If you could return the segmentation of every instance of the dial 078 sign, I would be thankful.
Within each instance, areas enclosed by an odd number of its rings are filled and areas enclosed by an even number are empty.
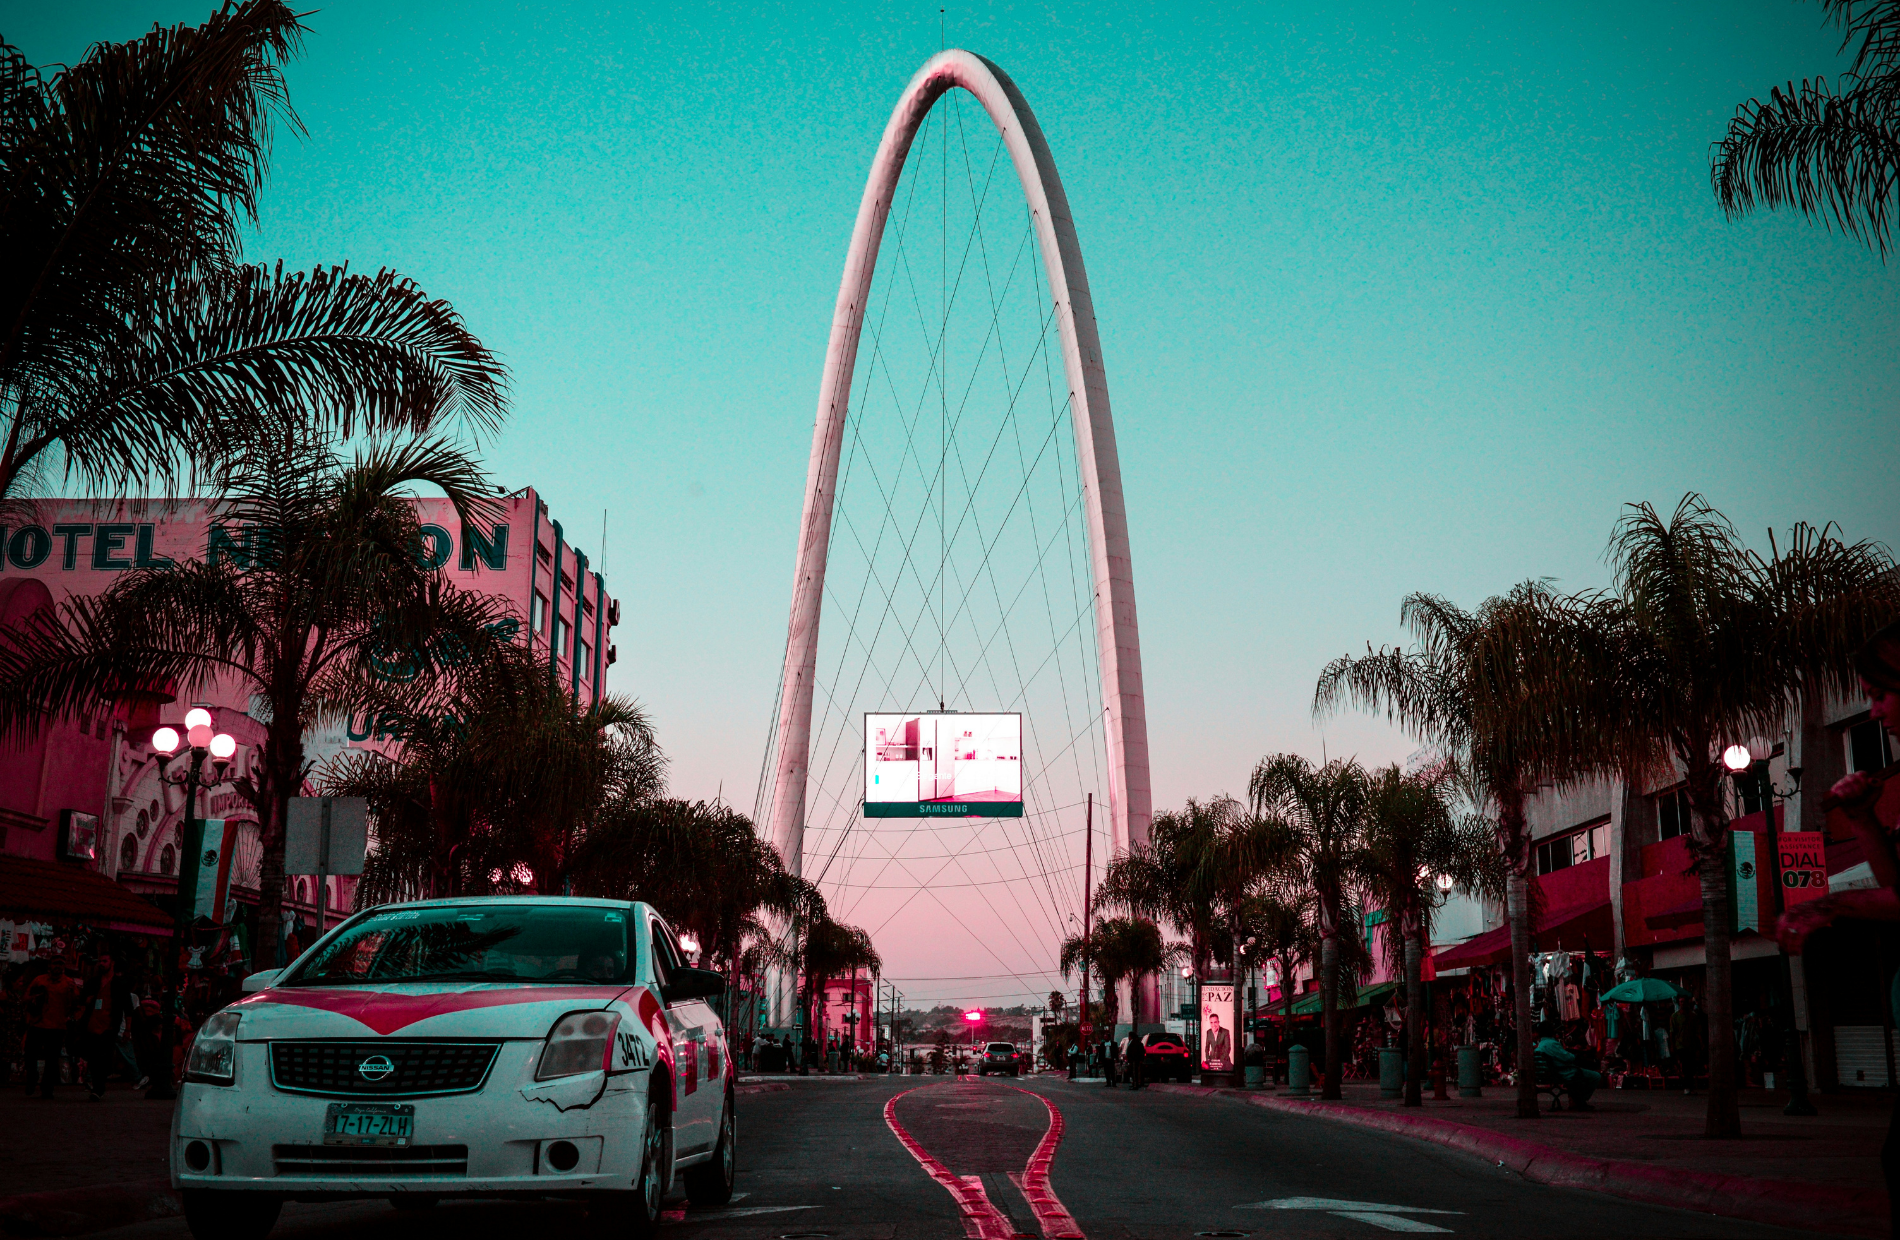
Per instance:
[[[1827,895],[1828,887],[1824,832],[1790,832],[1780,834],[1777,841],[1779,850],[1779,874],[1784,906],[1790,907]]]

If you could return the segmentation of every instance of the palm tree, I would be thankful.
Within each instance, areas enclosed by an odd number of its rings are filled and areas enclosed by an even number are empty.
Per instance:
[[[1443,767],[1406,775],[1394,764],[1370,773],[1360,870],[1362,888],[1371,902],[1386,912],[1388,928],[1386,943],[1405,985],[1404,1041],[1409,1066],[1403,1106],[1422,1106],[1422,1083],[1427,1067],[1422,964],[1433,913],[1442,901],[1439,878],[1469,892],[1495,896],[1503,894],[1502,867],[1483,820],[1459,818],[1453,811],[1451,773]]]
[[[1759,205],[1772,209],[1788,204],[1875,247],[1885,256],[1891,240],[1893,198],[1900,173],[1900,8],[1890,0],[1822,0],[1827,14],[1846,28],[1843,48],[1859,37],[1860,45],[1853,67],[1833,86],[1823,77],[1772,89],[1766,103],[1754,99],[1740,106],[1712,157],[1711,179],[1717,200],[1732,218]]]
[[[1337,759],[1317,768],[1301,755],[1283,753],[1262,758],[1252,774],[1249,789],[1254,814],[1265,822],[1267,831],[1277,838],[1269,847],[1285,880],[1314,894],[1320,945],[1320,967],[1326,1074],[1322,1096],[1331,1100],[1341,1097],[1342,1054],[1337,989],[1341,974],[1340,925],[1356,893],[1357,863],[1365,822],[1368,782],[1364,770],[1355,762]]]
[[[1594,752],[1602,770],[1650,780],[1681,774],[1692,812],[1691,850],[1702,892],[1710,1082],[1706,1136],[1731,1137],[1740,1132],[1734,1065],[1728,880],[1725,859],[1730,820],[1720,756],[1726,746],[1757,735],[1780,736],[1792,701],[1847,694],[1856,685],[1851,653],[1900,611],[1900,585],[1886,549],[1868,542],[1847,543],[1828,528],[1797,525],[1787,544],[1763,558],[1742,545],[1732,524],[1698,495],[1689,494],[1666,520],[1649,504],[1630,505],[1611,538],[1609,557],[1616,573],[1616,593],[1582,600],[1568,610],[1569,640],[1553,651],[1552,663],[1565,711],[1580,714],[1600,739]]]
[[[441,678],[369,681],[353,710],[400,737],[401,745],[390,752],[356,751],[338,757],[318,773],[328,795],[367,797],[377,821],[376,842],[357,891],[360,902],[424,893],[444,895],[494,890],[499,883],[558,894],[574,879],[581,845],[660,793],[665,763],[643,709],[628,699],[609,695],[583,708],[550,679],[545,662],[526,648],[509,645],[483,660],[462,662]],[[624,891],[630,876],[616,873],[587,878]],[[586,858],[596,869],[612,832]]]
[[[1096,906],[1167,924],[1188,938],[1189,958],[1198,977],[1205,972],[1214,938],[1225,923],[1227,903],[1237,898],[1262,871],[1260,865],[1236,865],[1235,841],[1245,831],[1245,814],[1239,803],[1224,795],[1202,802],[1190,797],[1181,811],[1165,811],[1155,816],[1147,843],[1137,844],[1110,863],[1096,892]]]
[[[15,48],[0,43],[0,250],[8,259],[0,273],[0,498],[16,495],[55,464],[97,489],[171,480],[182,464],[204,465],[243,437],[257,410],[297,415],[330,429],[423,432],[449,414],[492,428],[502,416],[505,382],[503,369],[449,308],[391,272],[366,277],[338,268],[302,274],[236,264],[241,227],[254,220],[275,122],[301,128],[287,103],[280,65],[297,51],[305,28],[280,0],[227,1],[205,24],[161,29],[128,43],[96,45],[81,63],[44,79]]]
[[[186,694],[212,684],[244,686],[268,707],[263,753],[254,778],[238,784],[257,814],[262,840],[260,924],[275,925],[283,893],[285,805],[308,776],[302,740],[308,725],[347,713],[374,680],[432,675],[489,657],[514,627],[492,599],[456,589],[415,554],[421,528],[408,491],[419,483],[440,488],[465,522],[492,520],[492,491],[477,464],[453,446],[436,439],[369,445],[345,462],[323,438],[293,426],[265,430],[224,468],[221,516],[226,525],[257,530],[247,564],[231,559],[128,572],[99,597],[72,596],[56,611],[44,611],[0,649],[0,736],[30,733],[50,719],[97,709],[138,684],[173,682]]]
[[[1087,941],[1078,935],[1064,940],[1060,948],[1059,968],[1065,980],[1086,960],[1093,973],[1103,980],[1103,1005],[1106,1009],[1106,1024],[1111,1035],[1119,1017],[1118,985],[1123,980],[1155,973],[1166,967],[1174,952],[1163,943],[1160,931],[1152,921],[1138,917],[1105,917],[1094,925]]]
[[[1262,965],[1269,961],[1278,962],[1280,972],[1284,1018],[1289,1018],[1294,995],[1294,978],[1300,967],[1316,960],[1319,954],[1316,905],[1312,892],[1280,882],[1267,884],[1245,899],[1238,909],[1238,933],[1254,939],[1256,956]]]
[[[1517,1115],[1536,1119],[1540,1113],[1535,1085],[1530,995],[1531,850],[1524,805],[1541,784],[1570,784],[1586,773],[1596,740],[1581,733],[1582,712],[1553,709],[1559,647],[1575,627],[1563,621],[1563,608],[1544,584],[1528,582],[1468,613],[1436,595],[1414,594],[1403,601],[1401,619],[1418,639],[1416,649],[1369,649],[1364,656],[1338,658],[1324,669],[1316,687],[1314,711],[1321,715],[1345,702],[1380,711],[1459,764],[1491,810],[1495,846],[1506,871],[1506,914],[1510,932],[1516,1033]]]

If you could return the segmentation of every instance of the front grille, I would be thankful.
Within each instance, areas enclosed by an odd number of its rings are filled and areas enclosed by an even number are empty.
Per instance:
[[[392,1097],[463,1093],[479,1091],[498,1053],[498,1042],[338,1042],[276,1042],[270,1046],[273,1082],[279,1090],[335,1096]],[[375,1076],[381,1064],[374,1061],[367,1076],[361,1066],[380,1057],[390,1062],[386,1075]]]
[[[275,1174],[282,1176],[354,1177],[380,1179],[414,1176],[467,1176],[468,1149],[467,1145],[431,1145],[404,1147],[341,1147],[314,1145],[274,1145],[273,1152]]]

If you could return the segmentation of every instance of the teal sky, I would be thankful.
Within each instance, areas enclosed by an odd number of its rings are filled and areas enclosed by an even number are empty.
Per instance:
[[[1313,726],[1307,708],[1316,671],[1329,656],[1393,639],[1402,595],[1428,589],[1468,604],[1536,575],[1576,589],[1608,583],[1601,553],[1621,503],[1702,491],[1760,543],[1767,524],[1837,520],[1851,536],[1895,541],[1900,498],[1891,479],[1900,318],[1895,272],[1864,247],[1790,214],[1724,221],[1708,189],[1708,151],[1738,103],[1792,78],[1840,69],[1839,36],[1812,2],[1605,3],[964,5],[947,13],[948,41],[988,55],[1015,76],[1047,131],[1075,212],[1100,319],[1128,496],[1159,807],[1243,784],[1254,760],[1276,749],[1402,757],[1409,743],[1359,717]],[[539,487],[626,606],[610,685],[653,707],[683,796],[726,795],[749,807],[778,670],[817,380],[845,245],[873,150],[899,88],[938,44],[937,5],[717,4],[663,7],[403,3],[326,4],[288,81],[309,137],[282,136],[251,259],[394,267],[455,304],[514,371],[514,414],[487,456],[500,482]],[[43,66],[160,22],[202,19],[207,3],[7,2],[0,32]]]

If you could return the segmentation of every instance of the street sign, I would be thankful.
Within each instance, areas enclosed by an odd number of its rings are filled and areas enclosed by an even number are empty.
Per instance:
[[[1779,872],[1784,905],[1789,907],[1825,896],[1828,892],[1824,832],[1782,832],[1778,836],[1779,858]]]
[[[1080,1034],[1085,1037],[1093,1032],[1092,1022],[1084,1021],[1080,1025]]]
[[[367,840],[367,799],[359,798],[298,797],[289,799],[286,826],[284,870],[288,874],[359,875],[363,872]]]

